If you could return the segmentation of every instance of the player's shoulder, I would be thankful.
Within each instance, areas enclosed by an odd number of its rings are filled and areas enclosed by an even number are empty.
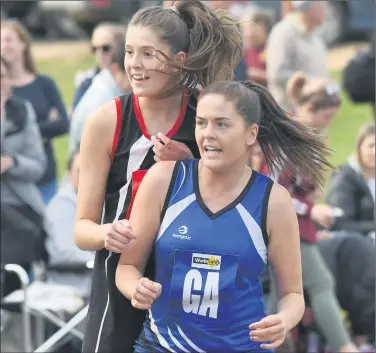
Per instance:
[[[147,175],[147,179],[150,179],[150,183],[157,185],[161,185],[168,184],[171,180],[173,173],[174,169],[178,166],[179,162],[173,161],[160,161],[152,166],[148,172]]]
[[[166,197],[172,178],[175,168],[179,162],[171,161],[161,161],[152,166],[146,173],[143,179],[140,187],[145,195],[153,195],[154,200],[163,201]]]
[[[94,112],[90,117],[89,120],[90,121],[103,127],[110,124],[111,122],[115,122],[117,117],[117,112],[115,100],[111,100],[101,104]]]
[[[173,161],[162,161],[153,165],[149,170],[144,178],[143,183],[145,182],[149,188],[163,189],[164,187],[169,185],[173,174],[174,170],[179,162]]]
[[[101,139],[102,143],[105,140],[109,139],[112,141],[116,127],[117,123],[117,111],[115,102],[112,100],[102,104],[89,116],[85,125],[85,130],[89,132],[94,136]]]
[[[283,186],[279,184],[274,182],[271,189],[270,194],[268,206],[268,215],[272,216],[278,214],[287,214],[293,207],[292,199],[288,190]]]

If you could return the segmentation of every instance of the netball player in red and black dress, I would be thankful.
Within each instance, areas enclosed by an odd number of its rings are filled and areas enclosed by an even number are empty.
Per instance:
[[[89,308],[82,352],[121,353],[133,352],[133,343],[140,333],[146,312],[134,309],[129,302],[118,290],[115,284],[115,274],[120,254],[134,235],[126,220],[132,205],[132,199],[143,176],[157,160],[175,160],[199,157],[194,134],[197,92],[195,86],[204,86],[216,80],[231,78],[233,70],[242,59],[242,41],[240,27],[225,11],[215,12],[197,0],[179,1],[175,8],[149,7],[136,12],[129,25],[126,37],[125,67],[133,92],[105,104],[87,122],[81,144],[81,163],[75,240],[80,249],[97,251],[95,262]],[[146,276],[153,279],[153,261],[150,257]]]

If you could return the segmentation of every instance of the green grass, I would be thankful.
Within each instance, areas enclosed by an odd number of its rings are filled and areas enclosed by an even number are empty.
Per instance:
[[[333,124],[329,129],[329,143],[334,152],[331,161],[335,165],[345,162],[353,150],[358,129],[363,124],[372,120],[371,110],[369,106],[365,105],[355,105],[350,102],[344,94],[343,97],[343,104]],[[93,63],[89,55],[71,60],[67,59],[55,60],[45,60],[38,62],[38,67],[41,72],[51,75],[56,81],[62,93],[65,104],[70,108],[74,92],[74,76],[78,70],[83,70],[91,66]],[[61,137],[54,140],[54,145],[58,162],[58,174],[60,178],[65,170],[67,143],[67,137]],[[341,73],[333,73],[332,76],[339,82],[341,79]]]
[[[355,105],[342,93],[343,103],[333,123],[329,129],[328,136],[329,134],[329,144],[333,151],[333,155],[331,161],[335,166],[347,161],[349,154],[351,154],[355,147],[355,143],[359,127],[364,124],[373,120],[370,105]],[[341,79],[341,73],[333,73],[332,76],[339,83]]]

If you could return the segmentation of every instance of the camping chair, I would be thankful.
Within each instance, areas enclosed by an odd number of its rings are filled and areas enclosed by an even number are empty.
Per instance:
[[[19,265],[8,264],[3,267],[4,271],[16,273],[21,283],[21,289],[14,291],[2,299],[1,305],[2,309],[12,311],[21,312],[22,317],[23,345],[24,351],[28,352],[32,352],[34,346],[38,346],[37,351],[44,352],[60,346],[70,340],[72,336],[82,340],[84,335],[75,327],[86,318],[87,309],[84,305],[84,299],[77,294],[74,288],[70,286],[50,284],[43,281],[46,270],[52,270],[60,272],[79,273],[90,271],[93,266],[92,262],[85,264],[70,264],[44,267],[39,265],[35,266],[34,272],[36,273],[34,281],[29,285],[29,278],[25,270]],[[59,331],[54,334],[45,342],[45,323],[48,322],[59,328]],[[70,321],[66,322],[63,317],[67,316],[75,315]],[[36,320],[35,330],[34,331],[31,324],[32,318]]]
[[[83,307],[76,315],[48,339],[33,352],[51,352],[51,349],[64,339],[68,334],[72,333],[75,328],[85,320],[88,310],[88,306]],[[81,339],[84,337],[80,337]]]

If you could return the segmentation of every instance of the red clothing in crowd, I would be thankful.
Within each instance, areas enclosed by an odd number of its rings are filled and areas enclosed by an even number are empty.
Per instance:
[[[309,182],[298,177],[296,177],[291,169],[286,169],[279,174],[276,181],[277,182],[288,190],[291,196],[297,213],[300,235],[301,240],[308,243],[313,244],[317,242],[317,236],[316,238],[317,229],[315,224],[312,220],[310,216],[311,211],[314,204],[307,198],[316,188]],[[269,171],[266,163],[263,163],[260,172],[265,175],[269,175]]]
[[[256,68],[262,70],[266,70],[266,62],[265,47],[262,47],[258,48],[249,48],[245,50],[245,60],[248,68]]]

